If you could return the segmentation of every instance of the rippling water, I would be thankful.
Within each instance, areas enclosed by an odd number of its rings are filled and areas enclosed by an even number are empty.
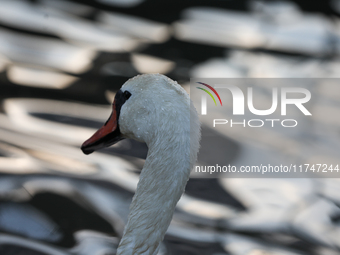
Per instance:
[[[127,79],[140,73],[156,72],[168,75],[187,89],[191,77],[268,78],[307,78],[316,77],[339,78],[339,2],[306,5],[299,2],[271,2],[199,1],[194,3],[187,1],[144,1],[140,0],[62,1],[43,0],[31,1],[0,1],[0,4],[0,206],[0,255],[67,254],[114,254],[126,222],[129,208],[147,152],[146,144],[130,140],[125,140],[90,157],[84,156],[78,147],[105,122],[110,113],[112,100],[116,92]],[[291,255],[295,254],[328,255],[339,254],[340,246],[339,216],[340,212],[339,179],[246,179],[222,178],[193,174],[177,207],[159,254],[180,254]],[[258,155],[252,152],[252,144],[244,142],[243,134],[217,133],[203,123],[200,161],[224,164],[247,161],[246,155]],[[319,114],[313,121],[328,121],[330,128],[323,132],[317,125],[313,140],[308,140],[310,146],[336,158],[339,150],[339,120]],[[339,116],[339,88],[336,82],[331,91],[319,89],[325,104],[334,116]],[[265,151],[273,151],[275,147],[267,138],[266,142],[257,141]],[[228,151],[214,153],[208,148],[220,144],[227,145]],[[307,138],[300,134],[289,147],[298,148]]]

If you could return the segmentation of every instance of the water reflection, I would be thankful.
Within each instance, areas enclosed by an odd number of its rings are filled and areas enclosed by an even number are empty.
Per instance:
[[[88,70],[91,66],[91,62],[95,56],[95,52],[87,48],[82,48],[54,39],[38,37],[38,36],[25,35],[0,28],[0,52],[11,61],[14,62],[35,66],[44,66],[72,73],[80,73]]]
[[[10,81],[14,83],[26,86],[39,87],[54,89],[63,89],[69,86],[78,79],[73,76],[51,71],[52,70],[45,70],[36,68],[32,68],[20,66],[10,66],[7,71],[7,76]]]
[[[308,12],[292,2],[249,1],[247,9],[236,10],[234,1],[212,1],[204,7],[174,2],[176,12],[164,16],[170,10],[162,10],[151,18],[147,17],[150,1],[132,1],[104,0],[93,2],[40,0],[36,1],[1,1],[0,6],[0,84],[1,88],[0,143],[0,254],[115,254],[127,217],[129,207],[147,151],[147,145],[128,140],[88,157],[82,154],[79,147],[110,115],[111,103],[116,91],[125,80],[139,73],[157,72],[167,74],[184,85],[192,77],[308,78],[313,77],[339,77],[339,31],[336,17]],[[333,179],[206,179],[193,173],[186,192],[180,200],[159,254],[233,254],[237,255],[280,254],[308,254],[333,255],[339,252],[339,180]],[[247,164],[267,157],[278,163],[293,157],[310,162],[337,162],[339,147],[339,113],[339,88],[336,80],[327,80],[314,88],[321,97],[314,105],[313,123],[303,123],[304,129],[287,132],[283,130],[263,129],[248,133],[235,129],[221,132],[209,129],[203,122],[202,162],[216,161],[224,163]],[[255,85],[263,106],[269,102],[271,86],[261,83]],[[230,150],[212,155],[208,143],[227,143]],[[338,1],[332,1],[332,6],[338,10]],[[307,147],[303,140],[311,136]],[[212,135],[219,138],[212,141]]]

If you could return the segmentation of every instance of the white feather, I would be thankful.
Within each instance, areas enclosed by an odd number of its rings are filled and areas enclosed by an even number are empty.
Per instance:
[[[197,158],[200,136],[200,126],[197,113],[184,89],[174,81],[163,75],[157,74],[147,74],[137,76],[127,81],[122,87],[122,91],[128,90],[132,95],[122,106],[119,119],[120,132],[126,137],[145,142],[149,149],[146,161],[141,173],[137,189],[132,201],[126,227],[121,241],[118,248],[117,254],[121,255],[134,254],[156,254],[160,244],[170,223],[176,205],[184,191],[191,170]]]

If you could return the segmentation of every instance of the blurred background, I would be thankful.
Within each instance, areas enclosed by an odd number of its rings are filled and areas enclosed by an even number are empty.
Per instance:
[[[114,254],[123,231],[129,207],[147,151],[147,145],[130,140],[125,140],[112,147],[88,156],[81,154],[80,145],[100,127],[108,118],[115,93],[127,79],[142,73],[162,73],[179,82],[187,90],[191,78],[336,78],[340,76],[340,1],[247,1],[225,0],[198,1],[114,0],[81,1],[47,0],[0,0],[0,255],[82,254],[103,255]],[[159,254],[202,255],[331,255],[340,254],[340,183],[338,179],[265,179],[207,178],[193,174],[179,203]],[[318,138],[327,140],[317,149],[337,159],[339,151],[339,86],[335,80],[327,89],[318,91],[332,115],[327,129],[317,126]],[[207,136],[214,136],[229,147],[228,155],[221,155],[223,162],[244,162],[250,144],[246,144],[244,134],[216,133],[203,124],[202,148],[209,146]],[[300,139],[280,137],[285,149],[305,150],[306,146],[298,146],[311,137],[301,132]],[[268,138],[265,142],[257,141],[269,154],[275,146]],[[216,156],[206,153],[206,162]],[[306,155],[312,160],[319,155]],[[318,115],[322,120],[324,110]],[[248,135],[256,138],[265,136]]]

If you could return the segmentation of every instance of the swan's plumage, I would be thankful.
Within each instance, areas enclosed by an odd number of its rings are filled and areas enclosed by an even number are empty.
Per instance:
[[[121,135],[127,138],[131,138],[146,143],[149,149],[147,158],[141,174],[137,189],[132,201],[126,227],[121,241],[118,248],[117,254],[121,255],[132,254],[156,254],[160,243],[163,239],[171,220],[175,207],[183,192],[193,166],[196,160],[199,147],[200,133],[200,126],[197,113],[191,102],[189,97],[185,90],[176,82],[163,75],[157,74],[143,74],[135,77],[127,81],[121,88],[122,92],[128,90],[131,94],[129,99],[125,101],[120,110],[120,115],[118,121]]]

